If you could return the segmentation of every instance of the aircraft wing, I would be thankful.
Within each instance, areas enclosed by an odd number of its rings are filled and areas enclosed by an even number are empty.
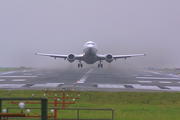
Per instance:
[[[146,54],[132,54],[130,55],[113,55],[114,60],[115,59],[123,58],[127,59],[125,58],[135,57],[142,56],[146,56]]]
[[[123,55],[114,55],[109,54],[105,55],[97,55],[99,60],[106,60],[107,55],[110,55],[111,58],[116,60],[117,59],[124,58],[124,59],[132,57],[145,56],[147,55],[145,54],[137,54]]]
[[[65,59],[69,56],[67,55],[62,55],[56,54],[52,54],[40,53],[35,53],[35,55],[46,56],[57,58],[63,58]]]
[[[35,55],[45,56],[54,57],[55,59],[58,58],[62,58],[67,59],[69,55],[63,55],[57,54],[53,54],[39,53],[35,53]],[[74,55],[76,61],[77,60],[83,60],[83,54],[81,54],[77,55],[71,54]]]

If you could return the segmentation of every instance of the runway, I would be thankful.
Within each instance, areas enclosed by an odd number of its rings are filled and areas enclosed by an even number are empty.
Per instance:
[[[180,76],[173,71],[163,71],[143,70],[125,69],[121,70],[117,69],[107,69],[91,68],[75,69],[71,70],[49,69],[37,69],[17,71],[13,71],[0,73],[0,89],[6,89],[13,90],[11,89],[24,90],[36,90],[51,89],[55,89],[59,90],[63,88],[70,89],[81,90],[90,91],[88,90],[99,91],[108,91],[112,92],[121,91],[150,91],[148,92],[155,91],[180,91]]]

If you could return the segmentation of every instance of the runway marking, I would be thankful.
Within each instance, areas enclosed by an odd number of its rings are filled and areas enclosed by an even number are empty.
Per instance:
[[[139,81],[137,82],[146,83],[152,83],[152,81]]]
[[[90,70],[83,75],[81,79],[76,81],[71,87],[73,87],[75,84],[80,83],[84,83],[89,76],[91,72],[92,74],[93,69],[91,68]]]
[[[146,76],[153,76],[151,75],[143,75]]]
[[[14,78],[12,77],[17,78],[27,78],[30,77],[28,78],[34,77],[38,77],[36,76],[0,76],[0,78]]]
[[[38,69],[35,69],[31,70],[24,70],[21,72],[29,72],[36,71]]]
[[[93,70],[94,69],[90,69],[88,72],[87,71],[85,75],[83,75],[83,79],[82,77],[77,83],[84,83],[89,76]]]
[[[26,79],[14,79],[10,81],[15,81],[19,82],[22,81],[26,81]]]
[[[171,76],[178,77],[180,76],[171,74]]]
[[[133,88],[133,86],[129,85],[124,85],[125,88]]]
[[[158,87],[156,86],[144,86],[136,84],[137,85],[130,84],[136,89],[142,89],[155,90],[162,90]]]
[[[159,88],[164,89],[170,89],[164,86],[158,86]]]
[[[172,90],[176,91],[180,91],[180,86],[164,86]]]
[[[148,71],[144,70],[143,71],[152,73],[157,74],[163,75],[162,74],[162,73],[152,71]]]
[[[173,82],[165,81],[159,81],[159,83],[171,83]]]
[[[0,79],[0,81],[6,81],[6,79]]]
[[[180,78],[169,78],[157,77],[135,77],[138,79],[167,79],[180,80]]]
[[[145,86],[138,84],[97,84],[97,87],[100,88],[127,88],[124,86],[133,86],[131,88],[137,89],[141,89],[152,90],[161,90],[159,87],[155,86]]]
[[[48,83],[44,84],[36,84],[29,87],[56,87],[61,84],[65,84],[63,83]]]
[[[21,87],[29,87],[35,84],[27,84]]]
[[[27,76],[31,76],[33,74],[29,73],[24,73],[23,75]]]
[[[0,74],[0,75],[4,75],[14,73],[16,71],[11,71],[9,72],[5,72]]]
[[[100,88],[125,88],[124,85],[120,85],[119,83],[119,85],[115,84],[98,84],[97,87]]]
[[[39,76],[46,75],[44,74],[36,74]]]
[[[19,88],[27,84],[0,84],[0,88]]]

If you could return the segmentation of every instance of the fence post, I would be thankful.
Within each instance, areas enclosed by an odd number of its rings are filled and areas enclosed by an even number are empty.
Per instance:
[[[0,114],[2,111],[2,100],[0,98]],[[1,116],[0,119],[1,120]]]
[[[77,119],[79,120],[79,109],[77,109]]]
[[[114,109],[112,109],[112,120],[114,120]]]
[[[47,120],[47,99],[42,99],[41,104],[41,120]]]

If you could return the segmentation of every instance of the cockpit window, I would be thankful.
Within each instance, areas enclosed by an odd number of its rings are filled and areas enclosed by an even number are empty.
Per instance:
[[[88,43],[85,45],[91,45],[95,46],[95,44],[93,43]]]

